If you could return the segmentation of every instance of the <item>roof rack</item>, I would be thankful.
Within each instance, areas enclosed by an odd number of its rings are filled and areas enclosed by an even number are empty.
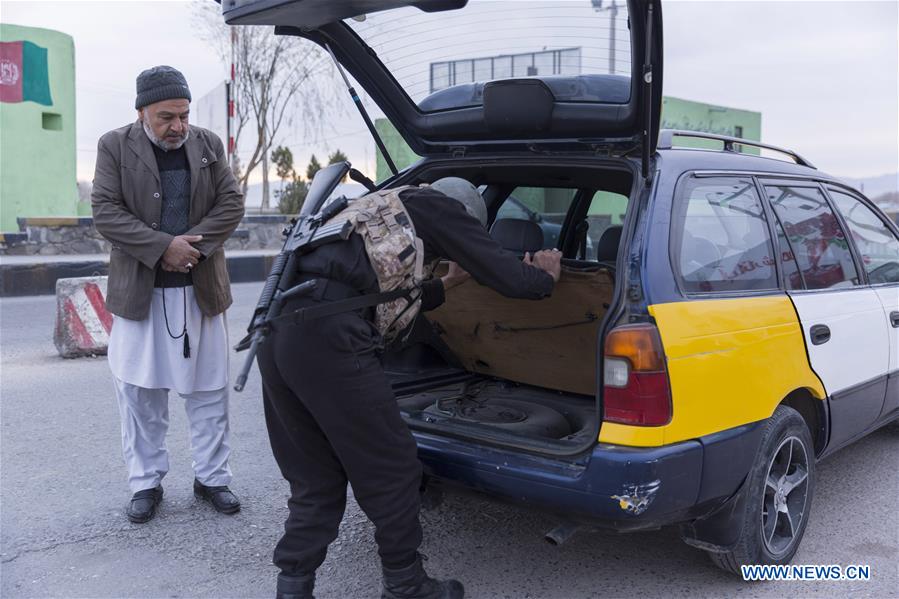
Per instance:
[[[738,145],[755,147],[775,151],[787,155],[800,165],[815,169],[815,166],[794,151],[754,141],[734,137],[695,131],[665,129],[660,131],[657,149],[673,149],[673,137],[684,137],[714,140],[723,142],[723,152],[741,153],[734,147]]]

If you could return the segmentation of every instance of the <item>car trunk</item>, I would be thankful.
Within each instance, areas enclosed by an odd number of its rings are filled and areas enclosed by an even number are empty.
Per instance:
[[[581,445],[596,433],[596,374],[599,328],[613,298],[614,282],[611,269],[594,264],[570,262],[563,269],[563,275],[550,298],[540,301],[509,299],[471,280],[447,291],[446,304],[424,316],[414,332],[414,342],[387,356],[384,364],[396,390],[401,409],[412,423],[429,423],[432,430],[442,428],[498,436],[543,444],[555,442],[568,446]]]
[[[404,342],[393,345],[385,352],[383,362],[409,426],[439,434],[557,454],[573,454],[596,442],[599,426],[598,351],[604,320],[616,304],[615,261],[563,259],[562,275],[549,298],[537,301],[507,298],[471,279],[446,291],[446,302],[435,310],[421,314]],[[554,161],[492,157],[485,159],[426,161],[402,176],[395,184],[416,184],[449,175],[462,176],[484,187],[490,205],[490,188],[514,189],[523,186],[588,190],[583,199],[573,201],[563,223],[558,247],[565,247],[577,220],[585,218],[594,190],[606,190],[632,198],[640,187],[634,168],[623,161],[582,157]],[[492,215],[512,194],[499,197],[489,207]],[[441,263],[435,274],[441,277],[447,266]]]

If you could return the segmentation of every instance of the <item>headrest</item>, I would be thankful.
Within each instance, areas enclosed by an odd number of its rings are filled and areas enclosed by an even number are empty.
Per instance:
[[[518,219],[499,219],[494,222],[490,230],[491,236],[501,244],[504,249],[517,253],[536,252],[543,248],[544,238],[542,229],[533,221]]]
[[[612,262],[616,261],[618,250],[623,229],[621,225],[614,225],[607,228],[603,233],[598,241],[596,255],[596,260],[600,262]]]

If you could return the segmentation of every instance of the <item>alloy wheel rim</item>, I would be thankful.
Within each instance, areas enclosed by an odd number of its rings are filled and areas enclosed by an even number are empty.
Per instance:
[[[762,536],[768,552],[777,557],[787,553],[794,544],[799,533],[805,517],[808,489],[809,457],[804,443],[797,436],[790,436],[782,441],[770,462],[766,474],[764,495],[760,521]]]

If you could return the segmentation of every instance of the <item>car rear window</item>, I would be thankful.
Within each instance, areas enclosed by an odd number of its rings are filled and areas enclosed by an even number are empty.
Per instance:
[[[774,185],[765,187],[768,199],[783,227],[793,251],[806,289],[820,289],[858,285],[859,279],[846,237],[835,215],[831,209],[822,191],[816,187]]]
[[[877,214],[857,198],[841,191],[828,189],[837,209],[843,217],[856,247],[862,264],[866,271],[870,284],[894,283],[899,282],[899,241]]]
[[[483,84],[494,80],[537,77],[545,81],[558,101],[624,104],[630,101],[631,47],[627,3],[622,1],[600,2],[596,1],[522,0],[518,1],[470,0],[463,9],[428,13],[411,7],[368,14],[361,20],[349,19],[345,21],[375,52],[412,100],[425,112],[480,105],[483,101]]]
[[[688,293],[753,291],[778,289],[773,249],[764,210],[752,179],[747,177],[723,177],[705,178],[691,177],[681,185],[674,207],[674,217],[672,221],[672,257],[683,290]]]

